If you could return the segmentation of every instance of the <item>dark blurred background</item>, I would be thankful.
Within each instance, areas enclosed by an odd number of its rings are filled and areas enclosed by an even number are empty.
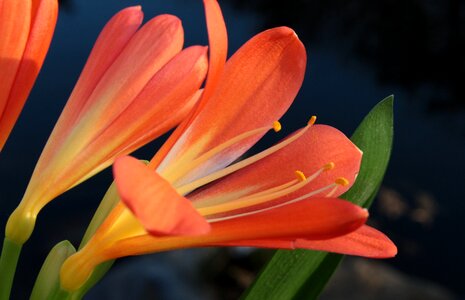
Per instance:
[[[330,124],[350,135],[362,119],[377,102],[391,94],[395,94],[395,140],[391,162],[378,198],[372,208],[371,222],[390,236],[399,247],[399,255],[394,259],[379,261],[346,258],[322,298],[327,299],[459,299],[465,299],[465,260],[463,256],[465,245],[462,222],[464,215],[464,197],[458,189],[462,187],[465,179],[465,103],[463,83],[465,64],[464,48],[465,44],[465,1],[455,0],[380,0],[376,1],[304,0],[275,1],[271,0],[222,0],[221,4],[228,28],[231,54],[250,37],[264,29],[284,25],[293,27],[306,46],[309,55],[305,82],[293,106],[283,120],[286,133],[295,130],[313,114],[318,115],[320,123]],[[109,1],[62,0],[56,33],[46,61],[21,117],[0,156],[1,198],[0,223],[2,227],[21,198],[40,152],[76,81],[99,31],[113,14],[127,6],[141,4],[146,15],[145,20],[162,13],[173,13],[182,19],[186,35],[186,45],[207,44],[202,3],[198,0],[174,0],[170,1],[140,0]],[[250,282],[272,252],[224,249],[207,249],[175,252],[119,261],[106,279],[89,295],[89,299],[138,299],[143,296],[159,299],[235,299]],[[77,245],[93,213],[111,180],[111,175],[108,170],[65,194],[45,208],[40,216],[33,236],[23,249],[14,288],[14,299],[26,299],[42,262],[53,245],[66,238]],[[158,140],[137,153],[138,157],[149,158],[162,142]]]

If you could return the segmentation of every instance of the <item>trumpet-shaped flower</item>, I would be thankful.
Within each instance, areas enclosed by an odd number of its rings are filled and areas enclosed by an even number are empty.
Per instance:
[[[101,33],[73,91],[40,157],[21,203],[9,219],[6,234],[9,239],[21,244],[30,236],[37,215],[43,206],[57,196],[95,174],[111,164],[115,157],[131,152],[164,133],[179,123],[194,106],[201,94],[200,87],[205,77],[208,67],[206,47],[194,46],[182,50],[183,44],[183,32],[180,20],[172,15],[161,15],[152,19],[139,29],[143,16],[140,7],[131,7],[121,11],[110,20]]]
[[[0,0],[0,116],[0,150],[2,149],[22,109],[41,67],[50,44],[57,19],[58,5],[57,0]]]
[[[350,187],[358,172],[362,155],[361,151],[338,130],[328,126],[316,125],[314,116],[307,125],[268,149],[241,161],[232,163],[269,130],[279,131],[281,126],[277,121],[290,105],[302,83],[305,71],[306,55],[304,47],[292,30],[283,26],[260,33],[245,44],[224,64],[226,53],[226,31],[218,4],[215,0],[204,0],[210,43],[210,67],[204,93],[196,110],[178,128],[147,166],[133,158],[126,156],[116,159],[113,169],[116,185],[121,199],[85,247],[65,261],[61,270],[61,286],[70,291],[80,288],[98,263],[119,257],[192,247],[247,245],[260,247],[317,249],[373,257],[387,257],[395,255],[395,245],[381,233],[364,225],[368,215],[367,211],[337,197]]]

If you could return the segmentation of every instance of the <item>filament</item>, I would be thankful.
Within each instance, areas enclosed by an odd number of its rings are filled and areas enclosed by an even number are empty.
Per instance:
[[[167,180],[171,182],[176,182],[180,178],[203,163],[210,159],[219,153],[245,139],[258,134],[264,133],[272,129],[276,132],[280,131],[282,127],[280,121],[275,121],[271,126],[267,126],[248,131],[238,135],[231,139],[209,150],[198,157],[186,163],[184,163],[185,167],[184,168],[175,163],[171,165],[169,169],[162,172],[162,176]]]
[[[294,199],[268,207],[251,211],[220,217],[208,219],[210,223],[222,221],[246,216],[264,212],[281,207],[302,201],[325,191],[332,188],[336,188],[339,184],[337,179],[335,182],[319,189],[298,197]],[[347,182],[349,181],[344,178]]]
[[[197,209],[201,215],[205,216],[218,214],[239,209],[246,207],[258,205],[278,198],[286,195],[296,191],[300,189],[311,182],[319,176],[323,172],[327,169],[325,169],[326,165],[307,178],[305,176],[302,171],[296,171],[295,173],[298,179],[298,182],[285,188],[279,189],[269,189],[240,198],[239,199],[221,204],[198,208]]]
[[[177,187],[175,186],[178,192],[182,195],[188,194],[190,192],[200,187],[225,176],[230,174],[247,166],[254,163],[259,160],[281,149],[296,140],[300,137],[313,125],[312,120],[317,120],[313,116],[306,126],[288,138],[277,144],[259,153],[223,169],[203,177],[181,186]]]

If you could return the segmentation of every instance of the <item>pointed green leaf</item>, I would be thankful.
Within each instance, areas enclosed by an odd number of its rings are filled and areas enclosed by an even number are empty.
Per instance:
[[[346,192],[341,198],[349,200],[363,207],[368,207],[371,203],[377,192],[386,171],[391,153],[393,137],[393,96],[389,96],[376,105],[368,115],[364,119],[354,133],[351,139],[364,153],[362,159],[361,168],[356,181],[349,191]]]
[[[247,300],[270,299],[284,300],[291,299],[316,299],[323,289],[344,256],[317,251],[301,250],[278,250],[249,289],[244,293],[243,298]],[[380,186],[385,173],[391,152],[393,135],[393,96],[389,96],[376,105],[357,128],[351,139],[364,153],[360,172],[352,188],[341,197],[365,207],[370,205]]]

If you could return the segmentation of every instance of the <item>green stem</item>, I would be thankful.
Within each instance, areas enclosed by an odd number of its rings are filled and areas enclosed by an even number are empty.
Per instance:
[[[50,300],[65,300],[70,299],[71,295],[70,293],[60,288],[50,297]]]
[[[15,243],[11,241],[6,237],[4,240],[2,252],[0,258],[0,300],[8,300],[10,295],[12,285],[16,269],[17,264],[20,254],[22,246]]]

